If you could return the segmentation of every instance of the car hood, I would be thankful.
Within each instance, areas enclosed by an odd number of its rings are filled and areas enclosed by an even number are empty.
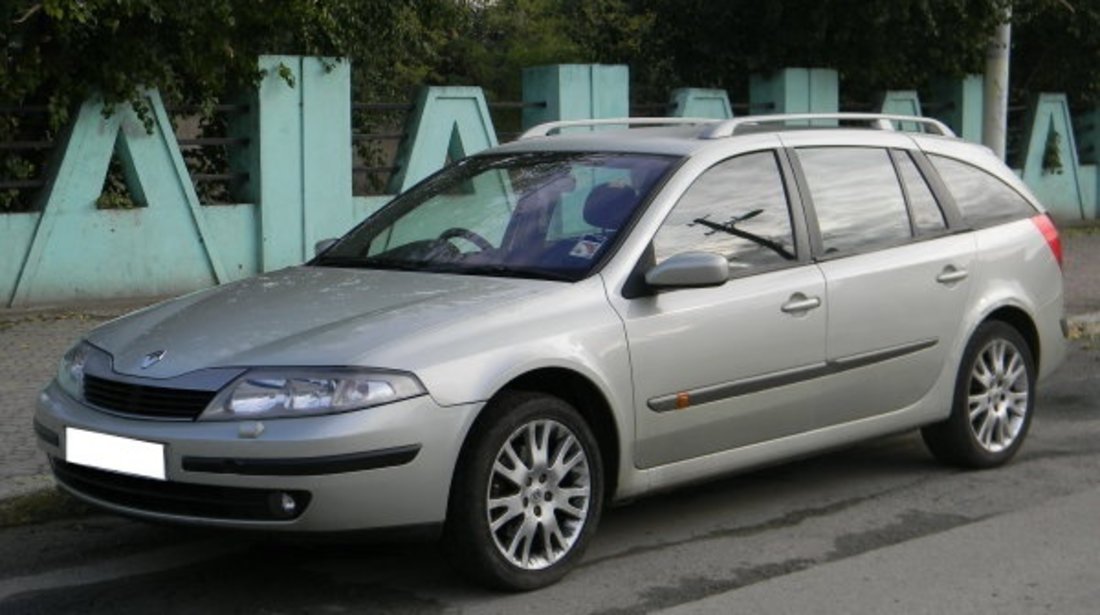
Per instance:
[[[254,366],[314,366],[369,365],[371,353],[444,325],[476,315],[480,319],[515,302],[553,290],[562,283],[533,280],[432,273],[310,267],[294,267],[192,294],[114,320],[90,333],[87,340],[112,354],[115,372],[151,378],[167,378],[209,367]],[[149,354],[164,351],[161,361],[143,368],[142,363]]]

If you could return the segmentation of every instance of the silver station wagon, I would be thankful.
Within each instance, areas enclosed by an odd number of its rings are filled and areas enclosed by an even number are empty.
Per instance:
[[[529,589],[553,583],[579,562],[607,503],[917,427],[935,458],[974,469],[1004,464],[1021,448],[1034,412],[1037,382],[1064,360],[1065,338],[1060,240],[1052,221],[1021,181],[986,149],[955,138],[943,124],[925,118],[837,114],[748,117],[725,121],[670,119],[561,122],[535,127],[517,141],[456,162],[398,197],[339,240],[322,242],[312,262],[167,301],[101,326],[69,351],[39,401],[33,428],[60,484],[78,497],[119,513],[163,521],[265,530],[312,531],[427,529],[438,531],[445,551],[474,579],[502,588]]]

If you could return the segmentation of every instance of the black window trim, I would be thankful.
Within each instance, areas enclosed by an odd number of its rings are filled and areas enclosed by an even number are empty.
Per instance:
[[[890,148],[890,156],[901,187],[910,219],[912,233],[914,242],[918,242],[950,235],[958,232],[952,226],[950,217],[940,198],[920,165],[914,158],[912,150],[897,148]],[[912,197],[909,188],[902,174],[901,164],[907,159],[913,164],[932,196],[944,222],[944,227],[940,229],[930,230],[919,228],[916,223]]]
[[[945,216],[950,234],[955,234],[974,230],[964,219],[955,200],[933,164],[922,150],[917,149],[913,150],[906,150],[931,189]]]

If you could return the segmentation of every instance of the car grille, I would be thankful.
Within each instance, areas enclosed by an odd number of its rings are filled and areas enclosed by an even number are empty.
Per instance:
[[[216,395],[216,391],[169,388],[130,384],[85,374],[84,381],[84,398],[88,403],[106,410],[123,414],[149,418],[176,419],[194,420],[209,404]]]
[[[276,490],[202,485],[158,480],[129,476],[65,462],[57,458],[50,459],[57,480],[73,491],[110,504],[140,511],[202,518],[262,521],[287,521],[298,517],[306,510],[311,498],[310,492],[298,490]],[[281,505],[284,494],[292,497],[297,506],[288,513]]]

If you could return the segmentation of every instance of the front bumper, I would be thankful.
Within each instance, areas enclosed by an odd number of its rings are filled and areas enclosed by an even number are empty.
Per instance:
[[[39,447],[49,456],[59,483],[80,498],[120,513],[153,519],[214,526],[297,531],[345,531],[439,524],[444,520],[451,480],[462,442],[482,403],[440,408],[428,395],[360,411],[317,417],[241,422],[188,422],[133,419],[103,413],[73,399],[53,383],[40,394],[34,421]],[[67,427],[164,444],[167,481],[137,478],[64,462]],[[295,499],[297,509],[293,515],[278,514],[283,493]]]

